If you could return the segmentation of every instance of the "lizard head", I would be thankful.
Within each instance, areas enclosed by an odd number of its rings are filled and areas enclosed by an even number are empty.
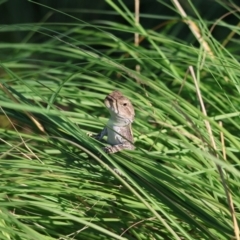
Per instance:
[[[122,121],[131,123],[132,122],[133,122],[135,114],[134,109],[134,108],[131,102],[127,97],[123,96],[123,95],[120,91],[116,90],[115,90],[106,97],[104,101],[105,105],[108,109],[110,113],[112,118],[118,120],[118,121],[122,119]]]

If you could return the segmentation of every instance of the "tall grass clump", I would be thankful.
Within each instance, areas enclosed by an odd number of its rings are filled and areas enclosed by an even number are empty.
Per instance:
[[[155,3],[158,8],[167,7],[175,12],[175,17],[143,15],[144,18],[155,18],[164,23],[157,29],[144,28],[122,1],[106,1],[116,14],[124,19],[124,23],[104,20],[85,22],[72,16],[71,12],[54,9],[45,5],[40,6],[70,19],[68,23],[55,23],[47,22],[5,25],[0,28],[3,33],[18,31],[25,33],[25,38],[16,43],[0,42],[0,113],[0,177],[0,239],[6,240],[13,239],[47,239],[160,239],[239,239],[240,177],[239,164],[240,132],[239,103],[240,88],[239,82],[240,70],[237,35],[240,30],[238,26],[225,23],[224,18],[211,22],[202,18],[192,0],[188,2],[188,6],[194,14],[190,17],[180,2],[173,0],[168,2],[160,0]],[[90,137],[88,133],[98,133],[107,121],[109,115],[103,104],[104,97],[117,88],[132,100],[137,116],[133,126],[136,150],[107,155],[102,150],[103,144]],[[217,25],[230,33],[225,39],[213,38],[212,31]],[[220,3],[226,12],[234,10],[234,3]],[[177,37],[184,25],[187,35],[181,38]],[[114,168],[120,169],[122,176],[114,172]],[[234,15],[239,20],[239,13],[235,10]]]

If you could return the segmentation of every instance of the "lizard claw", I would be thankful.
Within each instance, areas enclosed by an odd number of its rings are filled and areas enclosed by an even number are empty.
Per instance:
[[[115,153],[111,150],[113,150],[111,146],[106,146],[108,147],[104,147],[103,149],[105,153],[110,154]]]

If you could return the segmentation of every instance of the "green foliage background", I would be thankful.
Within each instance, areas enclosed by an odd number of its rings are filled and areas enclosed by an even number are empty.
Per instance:
[[[239,124],[239,15],[235,1],[180,1],[190,20],[196,23],[205,42],[211,48],[212,56],[195,37],[181,17],[172,1],[141,1],[141,24],[135,25],[133,12],[134,4],[126,1],[96,1],[95,9],[90,8],[90,1],[68,2],[43,1],[39,2],[15,1],[16,9],[11,7],[11,1],[0,1],[1,10],[7,17],[2,19],[0,49],[0,107],[0,165],[0,239],[192,239],[234,239],[237,228],[233,223],[232,215],[239,219],[240,198],[239,193]],[[108,113],[103,104],[103,98],[114,89],[119,89],[132,100],[136,110],[136,117],[133,127],[136,149],[107,156],[102,150],[103,144],[89,137],[87,133],[97,133],[102,129],[108,118]],[[203,113],[197,92],[198,87],[208,116]],[[141,38],[139,46],[134,45],[134,33],[139,33]],[[215,147],[205,123],[210,122]],[[234,211],[230,211],[229,195],[233,202]],[[123,177],[114,172],[114,167],[120,169]],[[40,130],[31,117],[44,127]],[[224,134],[224,144],[219,137]],[[141,71],[134,70],[138,64]],[[220,19],[227,12],[228,17]],[[42,18],[35,14],[40,11]],[[197,83],[193,82],[196,75]]]

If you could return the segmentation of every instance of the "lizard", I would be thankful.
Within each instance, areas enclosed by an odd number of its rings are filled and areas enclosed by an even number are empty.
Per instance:
[[[119,90],[116,90],[107,95],[104,101],[105,106],[109,110],[110,116],[106,126],[103,129],[97,136],[96,134],[96,139],[101,140],[106,134],[107,138],[107,142],[111,145],[106,147],[105,146],[104,151],[109,154],[115,153],[124,149],[132,150],[135,148],[133,144],[133,138],[132,127],[131,125],[134,120],[135,113],[134,108],[130,100],[122,94]]]

